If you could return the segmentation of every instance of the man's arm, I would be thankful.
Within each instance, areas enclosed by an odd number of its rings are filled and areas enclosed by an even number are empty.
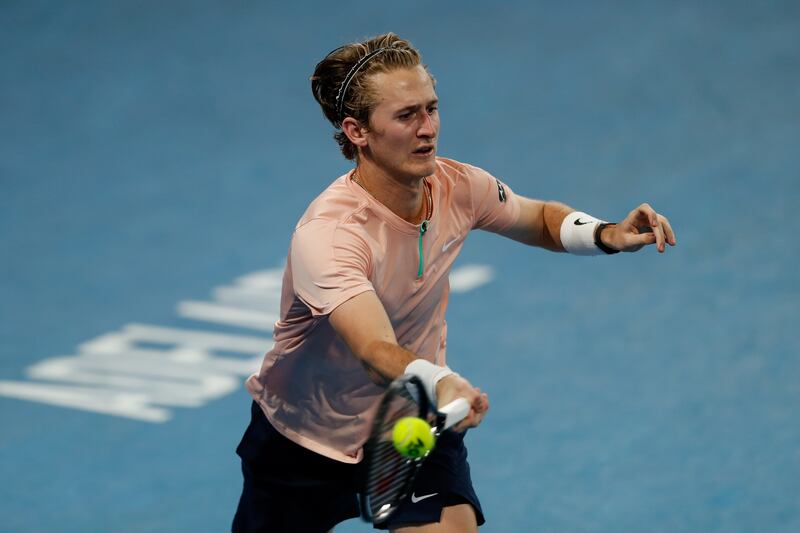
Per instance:
[[[614,251],[635,252],[647,245],[654,244],[659,252],[664,252],[666,243],[675,246],[676,240],[674,232],[667,218],[657,212],[648,204],[644,203],[630,212],[622,222],[605,227],[598,237],[603,244]],[[500,233],[504,236],[526,244],[560,252],[566,251],[561,239],[561,229],[565,218],[575,210],[567,205],[557,202],[536,200],[519,196],[520,214],[516,224]]]
[[[517,195],[520,208],[520,213],[516,224],[501,232],[502,235],[522,243],[554,251],[565,252],[560,237],[560,227],[565,217],[575,210],[563,203],[532,199]]]
[[[330,323],[352,351],[371,371],[376,373],[385,380],[390,381],[404,374],[407,366],[418,358],[417,355],[399,346],[390,321],[382,304],[374,292],[366,291],[339,305],[329,316]],[[488,409],[488,396],[456,374],[452,374],[439,381],[436,387],[437,403],[442,406],[459,397],[465,397],[472,407],[469,415],[459,427],[473,427],[478,425]]]

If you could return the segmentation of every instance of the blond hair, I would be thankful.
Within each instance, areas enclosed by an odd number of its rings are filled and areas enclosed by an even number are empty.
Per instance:
[[[321,107],[324,115],[338,131],[333,135],[344,156],[351,160],[357,157],[358,151],[341,129],[342,121],[347,117],[351,117],[367,127],[370,115],[377,104],[378,96],[370,82],[371,75],[381,72],[386,72],[400,68],[411,68],[421,65],[421,55],[409,42],[392,33],[387,33],[362,42],[348,44],[334,50],[318,63],[311,78],[311,86],[314,97]]]

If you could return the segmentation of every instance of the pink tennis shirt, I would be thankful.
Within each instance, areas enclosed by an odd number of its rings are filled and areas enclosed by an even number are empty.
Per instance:
[[[517,198],[507,186],[480,168],[438,157],[436,171],[428,179],[434,204],[426,233],[421,235],[421,228],[400,218],[350,179],[351,173],[341,176],[313,201],[295,228],[283,280],[280,317],[274,328],[274,346],[266,355],[260,371],[249,378],[245,385],[274,427],[290,440],[325,456],[348,463],[360,462],[372,419],[384,389],[371,381],[362,362],[354,355],[329,323],[328,316],[337,306],[363,292],[374,291],[387,311],[400,346],[436,364],[446,365],[446,328],[445,315],[449,292],[448,274],[470,230],[477,228],[498,232],[516,223],[520,211]]]

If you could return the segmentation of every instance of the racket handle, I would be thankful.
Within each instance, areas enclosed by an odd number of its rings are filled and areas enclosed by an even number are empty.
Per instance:
[[[470,410],[470,405],[465,398],[459,398],[438,409],[439,413],[446,416],[443,429],[447,429],[458,423],[468,415]]]

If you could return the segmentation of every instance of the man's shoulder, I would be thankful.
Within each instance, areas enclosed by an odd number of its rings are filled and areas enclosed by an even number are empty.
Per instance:
[[[362,207],[362,203],[348,188],[346,175],[338,178],[333,182],[310,203],[297,225],[298,228],[314,220],[317,225],[336,225],[347,220]]]
[[[436,157],[437,167],[436,174],[441,174],[449,176],[462,174],[466,171],[467,165],[459,161],[450,158],[440,157]]]
[[[476,166],[449,158],[441,157],[437,157],[437,169],[436,174],[444,178],[457,179],[467,179],[477,174],[486,174],[486,171]]]

